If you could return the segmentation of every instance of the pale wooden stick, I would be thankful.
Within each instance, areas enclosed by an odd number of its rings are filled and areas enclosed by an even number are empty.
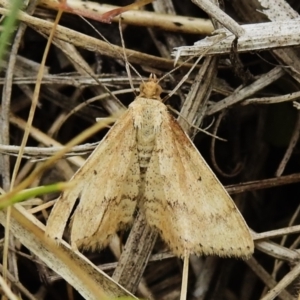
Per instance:
[[[183,271],[182,280],[181,293],[180,300],[186,300],[187,294],[188,283],[188,279],[189,261],[189,253],[186,252],[184,258]]]

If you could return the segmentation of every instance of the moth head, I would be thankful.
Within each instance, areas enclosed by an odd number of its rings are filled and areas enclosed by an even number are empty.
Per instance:
[[[157,78],[155,74],[150,74],[149,80],[146,82],[141,83],[140,88],[140,95],[138,96],[146,98],[151,99],[161,100],[160,95],[162,91],[162,89],[158,82]]]

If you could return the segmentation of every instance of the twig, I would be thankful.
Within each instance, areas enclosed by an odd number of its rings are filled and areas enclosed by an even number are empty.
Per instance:
[[[215,144],[216,140],[214,137],[211,141],[210,153],[213,166],[216,171],[223,176],[228,178],[236,176],[241,170],[242,166],[241,162],[240,164],[239,162],[234,169],[231,174],[225,173],[218,165],[216,160],[215,151]],[[225,111],[222,111],[219,115],[214,125],[213,134],[215,136],[217,135],[217,131],[221,122],[222,118],[224,117]]]
[[[277,285],[270,290],[267,295],[260,299],[263,300],[271,300],[282,293],[282,292],[293,280],[299,276],[300,272],[300,263],[298,263],[294,268],[279,281]]]
[[[300,98],[300,92],[293,92],[295,93],[290,93],[285,95],[269,97],[265,97],[248,99],[242,102],[241,105],[245,106],[251,104],[259,104],[257,105],[264,104],[273,104],[285,102],[292,101],[296,100]]]
[[[235,194],[244,192],[249,191],[253,191],[262,189],[275,187],[279,186],[293,183],[300,182],[300,173],[295,174],[267,179],[254,181],[246,182],[239,184],[234,185],[226,186],[226,190],[231,194]]]
[[[266,285],[267,286],[270,288],[274,287],[277,283],[267,271],[252,257],[247,261],[245,262]],[[280,299],[285,300],[292,300],[294,299],[287,291],[283,290],[279,296]],[[270,300],[275,298],[269,298]]]
[[[278,79],[285,74],[284,70],[280,67],[276,67],[267,73],[260,76],[256,81],[249,85],[235,92],[231,95],[219,102],[214,105],[210,106],[207,110],[207,115],[211,115],[241,101],[270,84],[277,80]]]
[[[166,13],[155,13],[147,11],[137,10],[132,10],[122,14],[122,23],[125,24],[131,25],[148,27],[152,27],[156,28],[160,30],[182,33],[196,34],[207,35],[211,33],[213,29],[211,22],[207,19],[189,17],[174,15],[170,15]],[[91,18],[92,19],[97,19],[97,16],[107,12],[112,9],[117,8],[117,7],[100,3],[102,4],[90,1],[84,1],[85,7],[82,7],[82,1],[72,1],[68,0],[70,6],[74,8],[79,8],[81,12],[85,9]],[[53,9],[57,9],[57,2],[50,0],[42,0],[39,4],[48,7],[52,7]],[[121,17],[116,17],[111,20],[114,22],[118,22]],[[95,18],[89,13],[95,12]],[[79,13],[83,16],[86,14]]]
[[[300,30],[299,26],[300,22],[297,18],[293,20],[282,21],[243,25],[241,26],[245,33],[238,39],[237,52],[246,52],[258,50],[262,50],[294,46],[299,45],[299,38]],[[214,35],[201,40],[197,42],[192,46],[183,46],[175,49],[172,55],[176,57],[192,56],[196,54],[201,55],[206,52],[206,55],[219,54],[230,54],[232,44],[236,37],[234,34],[225,29],[219,29],[214,31]],[[215,42],[219,38],[223,38],[217,45]],[[208,47],[209,51],[205,51]]]
[[[275,230],[268,231],[263,233],[255,233],[254,238],[256,241],[261,240],[277,237],[283,236],[291,234],[299,233],[300,231],[300,225],[293,225],[295,226],[290,226],[288,227]]]
[[[290,141],[283,158],[282,159],[276,171],[275,176],[279,177],[283,173],[286,166],[298,141],[300,132],[300,111],[298,111],[297,118],[292,135]]]
[[[219,22],[226,28],[232,32],[237,37],[241,37],[245,32],[243,28],[235,21],[231,18],[216,5],[212,2],[209,0],[192,0],[193,3],[197,5],[205,11],[206,13]]]

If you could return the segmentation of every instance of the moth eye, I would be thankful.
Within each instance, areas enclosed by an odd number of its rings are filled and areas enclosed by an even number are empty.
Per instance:
[[[93,170],[94,175],[97,175],[97,171],[95,170]]]

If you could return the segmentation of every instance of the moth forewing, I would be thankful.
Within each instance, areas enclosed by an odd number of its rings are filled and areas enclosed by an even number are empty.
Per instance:
[[[135,130],[133,126],[133,112],[129,109],[116,123],[100,143],[84,164],[75,174],[71,179],[77,182],[75,188],[64,192],[57,201],[47,221],[46,234],[52,238],[59,239],[61,238],[67,222],[78,198],[79,203],[73,215],[71,223],[71,243],[73,247],[92,248],[92,249],[104,247],[108,242],[110,237],[129,223],[131,223],[134,210],[135,210],[140,178],[135,135]]]
[[[148,223],[157,228],[173,252],[178,256],[182,257],[187,253],[194,253],[198,255],[211,255],[245,257],[250,256],[253,252],[254,247],[252,238],[246,223],[230,197],[178,123],[168,112],[166,106],[161,103],[159,110],[157,102],[153,102],[153,110],[162,116],[161,126],[156,133],[155,146],[147,170],[145,181],[145,190],[143,200],[144,209]]]

